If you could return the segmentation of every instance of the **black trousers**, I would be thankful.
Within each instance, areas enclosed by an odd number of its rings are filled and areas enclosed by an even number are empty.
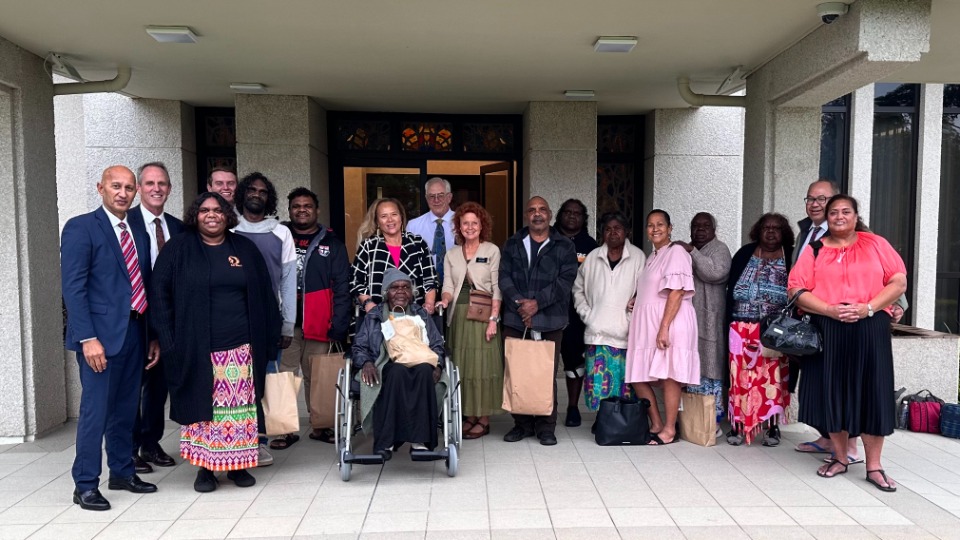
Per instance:
[[[134,425],[133,438],[133,449],[135,454],[141,448],[148,451],[155,451],[161,448],[158,442],[162,439],[165,423],[165,405],[167,400],[168,390],[163,371],[163,364],[159,363],[152,368],[143,372],[142,377],[142,389],[140,397],[140,403]]]
[[[532,431],[537,434],[544,433],[554,433],[557,421],[557,396],[556,373],[560,359],[560,353],[563,329],[541,333],[542,339],[552,341],[554,345],[554,366],[552,378],[553,394],[553,408],[551,414],[546,416],[522,415],[512,414],[516,427],[520,427],[528,431]],[[523,338],[523,331],[503,326],[503,338]],[[529,331],[527,335],[529,340]]]

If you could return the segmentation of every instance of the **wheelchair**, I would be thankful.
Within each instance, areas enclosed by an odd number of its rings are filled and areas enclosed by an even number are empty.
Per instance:
[[[346,483],[350,479],[353,465],[383,465],[385,461],[381,454],[359,454],[354,451],[354,437],[360,430],[359,406],[360,398],[360,382],[354,378],[357,372],[353,367],[351,355],[346,354],[344,367],[338,373],[335,401],[335,438],[341,479]],[[445,370],[451,382],[441,405],[437,428],[441,430],[440,443],[436,450],[428,452],[418,452],[411,455],[413,461],[435,461],[444,460],[448,477],[455,477],[459,470],[459,452],[462,441],[460,376],[458,368],[447,355]]]

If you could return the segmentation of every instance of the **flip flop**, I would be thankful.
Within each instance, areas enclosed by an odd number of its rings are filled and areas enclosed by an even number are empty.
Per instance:
[[[872,484],[878,489],[885,492],[895,492],[898,488],[895,486],[891,486],[890,481],[886,475],[884,469],[879,469],[875,470],[867,471],[866,478],[867,481]],[[879,473],[882,477],[884,482],[888,484],[887,486],[884,486],[878,482],[870,478],[870,473]]]
[[[677,442],[679,436],[675,435],[674,438],[669,442],[665,442],[661,439],[657,433],[653,433],[655,434],[651,434],[651,438],[647,445],[652,446],[660,446],[672,444]]]
[[[279,437],[270,442],[269,447],[275,450],[283,450],[288,448],[300,440],[300,436],[295,434],[288,434]]]
[[[864,459],[855,457],[848,454],[848,465],[852,465],[864,463]],[[827,458],[823,458],[824,463],[828,463],[836,458],[831,452],[831,456]]]
[[[839,475],[847,473],[849,464],[844,464],[835,459],[831,459],[826,469],[823,471],[818,470],[817,472],[818,476],[825,478],[833,478]],[[830,474],[830,471],[835,464],[843,467],[843,470]]]
[[[832,454],[832,451],[825,448],[815,442],[804,442],[797,445],[794,450],[801,453],[821,453]],[[805,446],[813,448],[815,450],[804,450],[800,448]]]
[[[334,433],[333,429],[327,428],[322,429],[313,431],[307,436],[311,439],[331,444],[334,442]]]
[[[477,439],[486,435],[490,433],[490,425],[477,422],[467,431],[462,434],[463,439],[474,440],[472,439]],[[478,425],[482,428],[480,432],[473,431],[473,428],[477,427]]]

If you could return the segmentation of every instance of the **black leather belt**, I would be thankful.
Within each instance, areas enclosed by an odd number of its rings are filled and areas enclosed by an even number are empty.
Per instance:
[[[145,318],[145,315],[140,313],[139,312],[135,310],[131,310],[130,313],[130,319],[139,321]]]

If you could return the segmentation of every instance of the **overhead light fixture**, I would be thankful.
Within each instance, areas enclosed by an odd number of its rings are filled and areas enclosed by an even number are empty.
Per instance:
[[[595,92],[592,90],[565,90],[564,95],[567,99],[574,100],[589,100],[595,98]]]
[[[596,52],[620,52],[624,53],[632,51],[639,41],[636,36],[600,36],[595,43],[594,48]]]
[[[146,32],[158,42],[163,43],[196,43],[198,37],[189,27],[183,26],[146,26]]]
[[[231,83],[230,88],[236,93],[262,94],[267,92],[266,86],[260,83]]]

